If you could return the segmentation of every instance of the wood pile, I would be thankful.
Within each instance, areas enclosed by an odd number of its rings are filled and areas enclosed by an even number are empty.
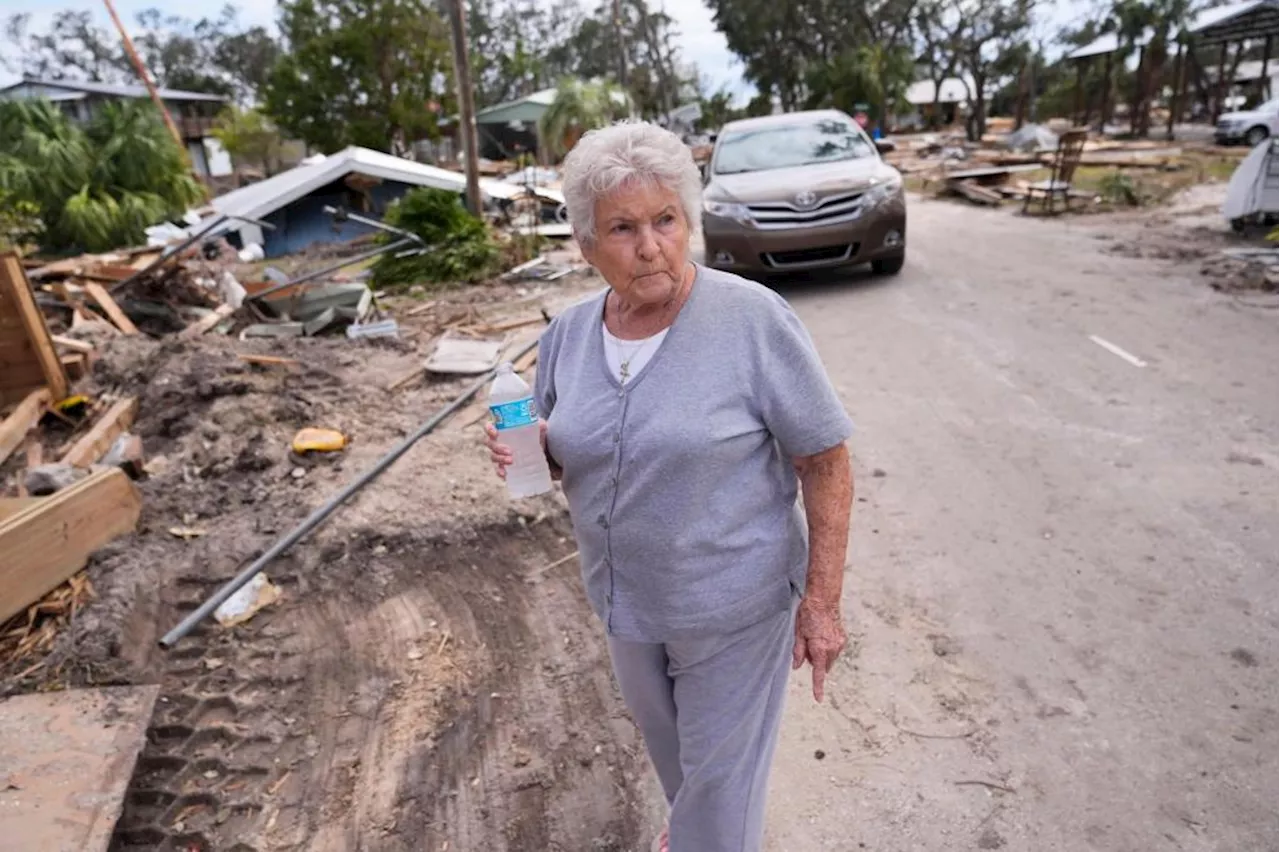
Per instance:
[[[16,480],[17,497],[0,497],[0,663],[8,663],[47,648],[58,625],[69,619],[92,592],[84,578],[76,579],[95,550],[136,528],[141,498],[129,475],[140,475],[140,441],[127,433],[137,413],[137,400],[69,396],[71,375],[86,373],[95,347],[84,341],[51,335],[21,261],[14,254],[0,255],[0,464],[24,450]],[[71,436],[47,464],[40,433],[46,418],[74,425]]]

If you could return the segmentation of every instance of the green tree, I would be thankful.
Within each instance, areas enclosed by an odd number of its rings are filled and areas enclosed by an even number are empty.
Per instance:
[[[266,90],[265,111],[284,132],[328,153],[349,145],[358,145],[399,154],[415,139],[438,136],[436,117],[428,106],[433,102],[451,103],[451,57],[447,26],[429,0],[281,0],[278,21],[286,50],[275,67]]]
[[[202,188],[188,172],[183,151],[172,140],[152,106],[144,101],[106,104],[95,119],[83,128],[72,123],[60,109],[46,101],[25,100],[0,102],[0,190],[34,207],[42,224],[41,246],[49,251],[101,251],[143,242],[145,227],[179,216],[202,197]]]
[[[616,85],[606,81],[585,82],[566,77],[557,88],[556,97],[539,120],[539,133],[554,156],[563,156],[586,131],[604,126],[627,115],[629,110],[626,97]]]
[[[1030,26],[1034,0],[960,0],[959,10],[965,22],[957,40],[960,67],[967,72],[971,110],[967,131],[969,139],[976,142],[986,132],[987,96],[990,83],[998,72],[1000,58],[1020,44],[1025,43]]]
[[[806,105],[811,108],[832,107],[852,113],[856,103],[863,102],[873,105],[869,113],[875,121],[883,123],[891,112],[893,104],[902,102],[914,72],[911,54],[906,48],[868,44],[848,50],[826,63],[817,66],[810,72],[807,82],[809,96]]]
[[[256,165],[269,175],[277,170],[282,141],[278,131],[267,116],[255,108],[244,109],[233,105],[224,110],[219,116],[213,131],[214,136],[232,157],[241,162]]]

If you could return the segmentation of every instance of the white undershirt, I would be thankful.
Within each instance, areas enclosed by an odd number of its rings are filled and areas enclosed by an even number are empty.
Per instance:
[[[670,329],[664,329],[656,334],[641,340],[623,340],[613,335],[602,321],[601,326],[607,365],[616,380],[624,384],[635,378],[653,357]],[[622,374],[622,364],[625,360],[628,367],[628,378],[624,380]]]

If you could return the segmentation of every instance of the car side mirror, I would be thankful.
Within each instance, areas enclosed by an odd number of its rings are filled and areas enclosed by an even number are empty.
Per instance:
[[[880,138],[873,141],[878,152],[882,155],[890,153],[896,150],[896,144],[891,140],[884,138]]]

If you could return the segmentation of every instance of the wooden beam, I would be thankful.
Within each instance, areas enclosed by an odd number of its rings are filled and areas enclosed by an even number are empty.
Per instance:
[[[140,494],[123,471],[112,469],[97,472],[0,522],[0,623],[19,613],[80,570],[92,553],[113,539],[135,529],[140,513],[141,501]]]
[[[266,366],[283,366],[292,367],[301,364],[297,359],[284,357],[244,353],[237,353],[238,358],[243,362],[255,365]]]
[[[88,354],[94,352],[95,348],[93,344],[73,338],[57,335],[52,335],[53,342],[58,345],[74,351]]]
[[[79,439],[61,459],[62,463],[80,467],[88,467],[104,455],[118,436],[128,430],[133,423],[137,413],[138,405],[136,397],[130,397],[116,402],[94,425],[91,430]]]
[[[0,498],[0,522],[21,512],[25,511],[35,505],[47,498],[43,497],[19,497],[15,498]]]
[[[46,385],[55,400],[65,398],[67,391],[67,379],[24,270],[17,256],[11,252],[0,255],[0,406],[22,400],[32,391]]]
[[[217,307],[213,312],[188,326],[178,333],[179,339],[191,339],[199,337],[211,330],[234,313],[236,309],[227,303]]]
[[[140,333],[136,327],[102,285],[95,282],[87,282],[84,286],[85,291],[101,308],[114,325],[127,335],[135,335]]]
[[[15,411],[0,424],[0,463],[4,462],[17,447],[21,445],[30,429],[35,426],[52,398],[50,391],[46,387],[32,392],[20,403]]]

